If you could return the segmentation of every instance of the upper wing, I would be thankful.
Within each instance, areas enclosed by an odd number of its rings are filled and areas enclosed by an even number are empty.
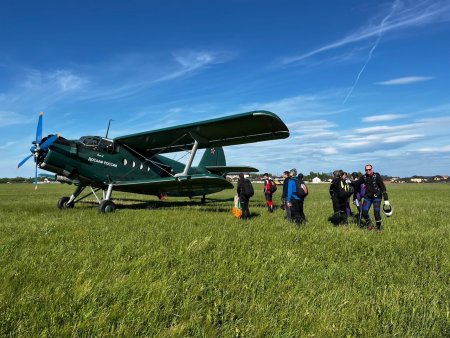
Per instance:
[[[266,111],[255,111],[246,113],[172,127],[140,133],[128,135],[116,138],[115,140],[132,148],[145,156],[150,156],[156,153],[164,153],[180,151],[192,148],[195,138],[199,143],[199,149],[242,144],[262,141],[286,138],[289,136],[289,130],[282,120],[276,114]]]

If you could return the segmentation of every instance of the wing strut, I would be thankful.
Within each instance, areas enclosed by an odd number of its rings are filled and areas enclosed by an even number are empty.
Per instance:
[[[199,141],[195,140],[191,153],[190,157],[182,173],[175,174],[174,176],[176,177],[183,176],[187,176],[192,164],[194,158],[199,145]]]

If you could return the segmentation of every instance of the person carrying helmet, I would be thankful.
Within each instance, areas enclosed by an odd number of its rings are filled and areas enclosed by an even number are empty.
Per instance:
[[[365,174],[357,180],[353,182],[354,187],[360,184],[364,184],[366,189],[365,194],[363,198],[362,209],[362,218],[365,220],[368,230],[372,230],[373,226],[369,214],[369,209],[373,203],[374,209],[374,215],[376,224],[376,228],[379,232],[381,230],[382,220],[380,212],[381,208],[381,202],[384,197],[384,204],[386,207],[390,207],[390,203],[388,197],[385,185],[380,174],[373,171],[373,167],[370,163],[365,166]]]

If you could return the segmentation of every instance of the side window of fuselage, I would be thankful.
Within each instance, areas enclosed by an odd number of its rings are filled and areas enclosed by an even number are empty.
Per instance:
[[[93,136],[94,137],[88,136],[84,137],[82,137],[79,141],[82,145],[84,147],[87,149],[94,151],[101,152],[116,153],[119,151],[119,147],[115,145],[113,141]]]
[[[102,139],[96,148],[96,150],[102,152],[115,153],[117,152],[115,148],[114,142],[109,140]]]

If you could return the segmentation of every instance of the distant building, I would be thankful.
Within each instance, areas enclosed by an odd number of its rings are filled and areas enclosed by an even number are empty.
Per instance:
[[[318,177],[317,176],[312,179],[312,183],[315,184],[322,183],[322,180]]]
[[[239,178],[239,175],[237,174],[231,174],[227,175],[227,178],[232,182],[237,182]],[[249,178],[250,176],[251,175],[245,174],[244,173],[244,178]]]

